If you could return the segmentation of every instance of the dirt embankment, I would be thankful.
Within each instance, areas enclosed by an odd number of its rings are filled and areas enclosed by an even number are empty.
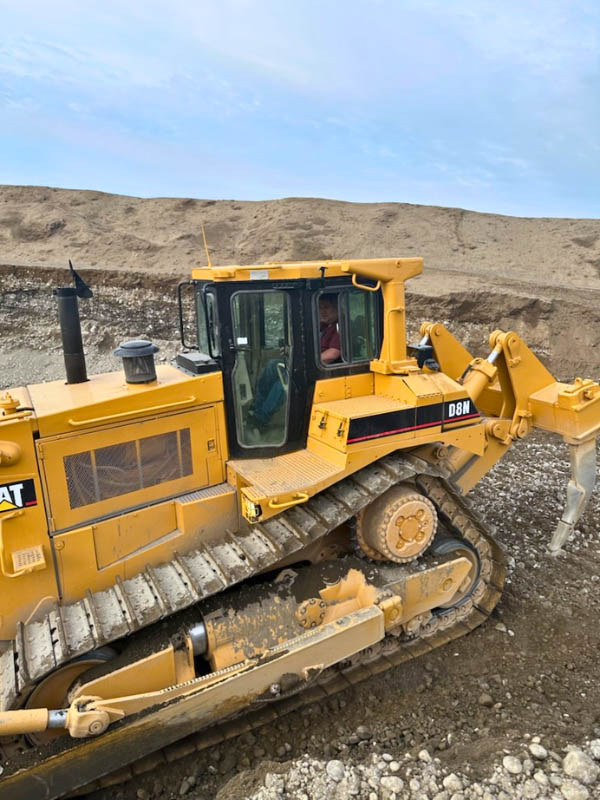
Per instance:
[[[409,284],[407,296],[408,337],[417,340],[419,325],[427,319],[445,324],[474,355],[486,355],[489,350],[488,337],[494,329],[516,330],[559,379],[570,380],[577,376],[600,378],[600,304],[583,303],[573,294],[567,299],[547,299],[506,291],[501,287],[448,292],[439,296],[418,292]],[[175,293],[178,278],[129,272],[81,270],[94,289],[94,299],[80,302],[84,343],[91,371],[119,369],[118,361],[110,355],[121,340],[141,335],[148,336],[162,347],[159,360],[171,359],[179,347],[178,312]],[[24,267],[8,268],[0,266],[0,338],[3,361],[0,388],[41,380],[54,379],[62,375],[60,337],[52,289],[69,281],[67,271]]]

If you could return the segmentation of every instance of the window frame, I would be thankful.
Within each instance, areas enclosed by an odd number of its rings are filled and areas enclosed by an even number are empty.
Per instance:
[[[195,299],[194,303],[196,316],[196,344],[194,349],[216,360],[221,358],[222,353],[218,317],[218,302],[216,288],[213,281],[195,281]],[[213,315],[214,325],[210,328],[209,300],[209,295],[211,299],[211,310]],[[203,348],[201,329],[206,340],[206,351]]]
[[[329,287],[325,286],[314,293],[312,300],[312,310],[314,333],[313,341],[314,347],[314,356],[318,369],[333,371],[351,368],[369,363],[378,356],[381,346],[381,318],[380,303],[374,300],[374,318],[376,345],[376,354],[368,358],[357,360],[343,360],[345,356],[349,356],[351,352],[350,335],[350,308],[347,299],[351,292],[366,292],[353,286],[344,285]],[[321,360],[320,335],[319,299],[323,295],[334,295],[338,296],[338,326],[340,335],[341,355],[342,360],[329,364]],[[346,299],[341,301],[342,297]]]

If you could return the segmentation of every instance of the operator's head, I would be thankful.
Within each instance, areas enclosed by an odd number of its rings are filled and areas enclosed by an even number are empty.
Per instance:
[[[320,322],[327,325],[333,324],[338,321],[337,298],[336,294],[322,294],[319,298],[319,312]]]

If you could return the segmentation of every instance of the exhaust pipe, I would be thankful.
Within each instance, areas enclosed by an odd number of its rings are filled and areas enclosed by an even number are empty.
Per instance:
[[[75,288],[56,288],[53,293],[57,298],[63,350],[67,381],[69,385],[88,381],[82,339],[77,292]]]
[[[75,288],[68,287],[55,289],[53,293],[57,298],[63,350],[67,380],[69,385],[88,381],[82,339],[81,328],[78,304],[78,298],[93,298],[93,293],[85,282],[75,270],[70,258],[68,262],[71,275],[74,281]]]

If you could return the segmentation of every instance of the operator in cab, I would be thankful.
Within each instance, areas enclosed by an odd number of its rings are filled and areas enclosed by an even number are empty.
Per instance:
[[[338,313],[337,296],[329,294],[322,294],[319,299],[320,339],[321,361],[326,364],[334,363],[340,359],[341,355],[341,351],[340,336],[338,324]]]

